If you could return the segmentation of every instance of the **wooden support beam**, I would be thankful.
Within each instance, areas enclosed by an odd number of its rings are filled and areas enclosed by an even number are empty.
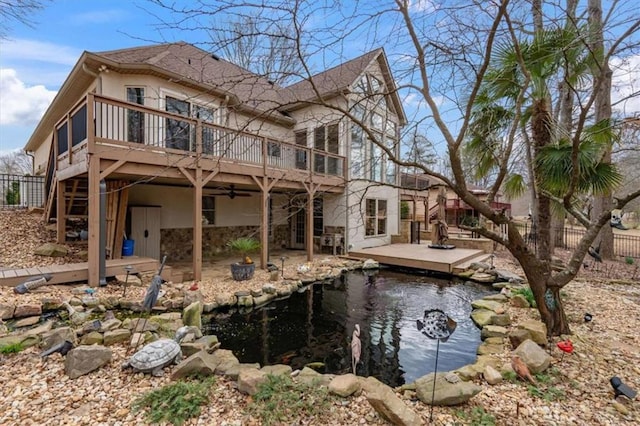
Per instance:
[[[65,191],[66,182],[54,181],[54,185],[57,185],[57,192],[58,196],[56,208],[56,213],[57,221],[56,225],[57,237],[57,242],[60,244],[64,244],[66,240],[66,234]]]
[[[319,184],[309,183],[310,184],[303,183],[304,186],[307,192],[307,202],[306,235],[306,245],[307,261],[313,261],[313,232],[314,228],[313,224],[314,214],[314,197],[319,187]]]
[[[100,174],[100,179],[106,179],[110,174],[114,172],[119,168],[126,163],[126,160],[121,159],[116,161],[116,162],[112,164],[103,171]]]
[[[260,233],[261,249],[260,266],[263,270],[267,268],[269,248],[268,222],[269,218],[269,179],[265,176],[263,179],[263,184],[261,190],[261,212]]]
[[[191,183],[194,187],[197,186],[196,182],[200,182],[200,180],[199,180],[192,175],[191,172],[183,167],[179,166],[178,168],[182,173]],[[201,172],[202,172],[201,168],[200,171]]]
[[[92,287],[97,287],[99,283],[100,248],[99,250],[100,228],[100,157],[91,154],[88,159],[89,164],[88,183],[88,208],[89,212],[88,219],[88,284]]]
[[[72,183],[72,188],[69,194],[69,200],[67,204],[66,205],[66,213],[67,215],[71,214],[71,210],[73,206],[74,201],[76,194],[79,181],[78,179],[74,179]],[[67,194],[66,189],[66,184],[62,187],[63,191],[61,194],[64,201],[65,203]]]
[[[180,167],[180,171],[188,178],[194,187],[194,196],[193,253],[193,266],[194,280],[198,281],[202,279],[202,240],[203,236],[202,211],[203,179],[203,171],[200,163],[200,159],[202,155],[202,124],[199,119],[196,124],[196,159],[195,178],[184,167]]]

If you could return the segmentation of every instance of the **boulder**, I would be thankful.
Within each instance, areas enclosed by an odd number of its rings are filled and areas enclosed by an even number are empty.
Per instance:
[[[514,283],[520,283],[524,282],[524,279],[520,276],[516,274],[506,270],[499,269],[495,269],[494,271],[497,275],[498,279],[502,281]]]
[[[518,355],[526,364],[532,374],[543,372],[549,367],[551,360],[551,356],[533,341],[531,340],[526,340],[515,349],[514,354]]]
[[[212,302],[208,303],[204,303],[203,306],[203,312],[205,313],[209,313],[213,311],[218,308],[218,304],[215,302]]]
[[[188,306],[195,302],[201,302],[204,306],[204,297],[200,289],[196,290],[186,290],[184,291],[183,302],[183,306]]]
[[[486,309],[474,309],[471,314],[471,318],[476,325],[481,328],[487,325],[492,324],[492,316],[496,315],[494,311]]]
[[[234,306],[237,302],[237,299],[235,295],[230,293],[221,293],[215,295],[215,301],[218,305],[218,307]]]
[[[225,376],[233,380],[237,380],[240,373],[244,369],[249,369],[260,370],[260,363],[239,363],[239,364],[231,368],[226,371]]]
[[[506,337],[508,333],[508,329],[504,327],[500,326],[490,325],[486,325],[488,326],[483,327],[481,333],[481,337],[483,340],[489,337]]]
[[[369,377],[363,382],[363,387],[366,393],[367,400],[380,416],[395,425],[405,425],[409,426],[416,425],[422,425],[423,422],[418,414],[417,414],[400,399],[390,387],[384,384],[373,377]]]
[[[486,342],[480,345],[479,345],[477,350],[477,354],[480,355],[498,354],[503,352],[504,348],[505,347],[501,344],[487,344]]]
[[[501,293],[496,294],[488,295],[482,298],[485,300],[488,300],[500,302],[505,302],[508,300],[507,296]]]
[[[489,365],[488,364],[483,372],[483,376],[486,381],[491,385],[495,385],[503,381],[502,374],[493,367]]]
[[[262,289],[265,294],[275,295],[277,293],[277,289],[275,285],[269,283],[262,285]]]
[[[496,277],[493,275],[489,273],[481,272],[476,272],[468,279],[482,283],[492,283],[495,281]]]
[[[76,332],[70,327],[61,327],[50,330],[42,335],[42,342],[41,346],[44,351],[50,348],[67,340],[75,344],[77,343]]]
[[[27,335],[37,335],[41,337],[52,330],[54,324],[53,320],[48,320],[38,326],[25,331],[24,334]]]
[[[154,320],[154,319],[162,316],[155,316],[148,319],[146,318],[137,318],[126,320],[121,324],[124,328],[128,328],[133,332],[138,332],[138,333],[150,331],[156,331],[161,327],[158,321]],[[174,313],[177,318],[181,318],[179,313]]]
[[[263,383],[266,383],[268,379],[268,375],[264,371],[256,369],[250,368],[246,368],[239,371],[237,382],[237,389],[241,392],[249,395],[253,395],[258,392],[258,386]]]
[[[34,316],[30,317],[26,317],[18,320],[12,325],[16,328],[26,327],[31,326],[37,324],[40,320],[40,316]]]
[[[103,345],[108,346],[116,343],[128,341],[131,336],[131,331],[127,329],[117,329],[105,332],[103,336]]]
[[[326,386],[330,383],[330,379],[325,379],[324,375],[319,373],[311,368],[305,366],[302,370],[298,372],[296,379],[298,382],[306,384],[312,386]]]
[[[203,311],[203,305],[201,301],[196,301],[187,306],[183,311],[182,320],[185,326],[192,326],[202,329],[202,322],[201,315]]]
[[[547,338],[547,327],[543,322],[535,320],[527,320],[518,324],[518,328],[526,330],[531,334],[531,339],[535,342],[540,345],[546,345],[548,341]]]
[[[171,376],[174,381],[189,376],[196,375],[209,376],[215,374],[216,364],[211,354],[203,350],[196,353],[181,361],[175,368]]]
[[[504,308],[502,303],[496,301],[484,299],[479,299],[471,302],[472,307],[475,309],[482,309],[489,310],[495,312],[500,312],[498,311],[504,312]]]
[[[101,323],[99,331],[102,332],[110,331],[121,327],[122,323],[123,322],[117,319],[118,318],[114,318],[112,319],[106,320],[102,322]]]
[[[523,342],[528,339],[531,339],[531,334],[528,330],[522,329],[514,329],[509,333],[508,337],[511,345],[514,349],[518,347]]]
[[[89,373],[109,363],[112,358],[112,353],[111,349],[98,345],[85,346],[83,345],[73,349],[65,356],[65,372],[69,378],[73,379]]]
[[[63,257],[68,255],[68,249],[64,245],[52,243],[46,243],[35,249],[34,254],[40,256],[59,257]]]
[[[41,299],[42,310],[43,312],[54,311],[59,310],[63,308],[63,302],[61,298],[57,297],[52,297],[54,298],[45,298]]]
[[[515,294],[510,300],[510,304],[515,307],[520,308],[527,308],[531,307],[529,303],[525,297],[523,295],[519,294]]]
[[[434,388],[434,373],[431,373],[416,380],[416,395],[425,404],[431,405],[433,395],[433,405],[440,406],[450,406],[464,404],[483,389],[472,382],[460,381],[456,383],[451,383],[445,379],[446,373],[437,374],[435,382],[435,392],[433,392]]]
[[[237,305],[241,307],[247,307],[245,308],[253,307],[254,305],[254,298],[249,293],[248,295],[238,296]]]
[[[292,369],[290,366],[281,364],[277,364],[275,365],[265,366],[261,368],[261,371],[265,372],[266,374],[275,376],[284,375],[289,375],[292,373]]]
[[[254,296],[253,299],[254,305],[257,307],[263,306],[275,298],[275,294],[264,293],[263,295],[259,296]]]
[[[357,376],[351,373],[341,375],[334,377],[329,384],[329,391],[341,397],[347,397],[355,393],[360,392],[361,388],[361,383]]]

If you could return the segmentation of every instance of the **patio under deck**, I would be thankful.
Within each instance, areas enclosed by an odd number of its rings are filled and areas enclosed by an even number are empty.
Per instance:
[[[39,277],[47,273],[54,277],[47,284],[55,284],[70,283],[88,280],[88,262],[82,262],[80,263],[73,263],[29,268],[0,270],[0,286],[15,286],[30,279]],[[132,256],[121,259],[106,260],[106,276],[111,277],[117,275],[121,275],[126,273],[124,267],[130,264],[133,268],[131,273],[143,273],[157,271],[160,263],[155,259],[143,257]],[[172,273],[170,266],[165,266],[162,273],[163,278],[168,279]]]
[[[466,268],[471,262],[485,260],[489,255],[482,250],[474,249],[455,248],[447,250],[430,248],[431,241],[426,241],[419,244],[394,244],[348,252],[350,257],[365,259],[369,258],[378,261],[379,263],[391,266],[399,266],[446,273],[451,274],[456,270]]]

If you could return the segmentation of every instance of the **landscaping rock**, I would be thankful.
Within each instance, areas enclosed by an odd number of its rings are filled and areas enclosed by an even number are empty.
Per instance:
[[[121,327],[122,323],[123,322],[117,319],[118,318],[115,318],[101,322],[100,328],[99,331],[102,332],[110,331]]]
[[[516,348],[514,354],[518,355],[526,364],[532,374],[543,372],[549,367],[551,360],[551,356],[533,341],[531,340],[526,340]]]
[[[433,405],[440,406],[450,406],[464,404],[483,389],[471,382],[462,381],[455,383],[451,383],[445,379],[445,373],[440,373],[436,375],[435,386],[435,392]],[[426,404],[431,405],[432,401],[432,395],[434,387],[434,373],[431,373],[416,380],[416,394],[421,401]]]
[[[262,289],[264,293],[274,295],[277,293],[277,289],[274,284],[267,283],[262,286]]]
[[[102,333],[101,333],[97,331],[93,331],[81,337],[80,343],[82,345],[93,345],[95,344],[102,345],[104,341],[104,337],[103,337]]]
[[[143,285],[142,281],[138,275],[136,274],[129,274],[127,277],[126,273],[124,274],[116,275],[115,277],[117,284],[124,286],[126,285],[127,287],[131,286],[135,286],[142,287]]]
[[[232,306],[236,305],[237,301],[237,299],[235,295],[228,293],[223,293],[219,294],[215,294],[215,301],[218,305],[220,307]]]
[[[17,305],[13,314],[13,317],[18,318],[34,316],[38,316],[42,314],[42,306],[39,304],[25,304],[21,305]]]
[[[379,415],[390,422],[394,425],[405,425],[410,426],[423,424],[421,418],[399,398],[391,388],[373,377],[368,377],[364,382],[363,386],[366,393],[366,397],[369,403],[376,411]]]
[[[524,282],[524,279],[519,275],[509,271],[501,269],[495,269],[494,272],[496,273],[499,280],[507,282],[512,282],[520,283]]]
[[[308,367],[304,367],[301,371],[298,372],[296,379],[298,382],[306,384],[310,386],[326,386],[330,383],[330,379],[325,379],[324,375]]]
[[[515,294],[510,300],[510,304],[515,307],[520,308],[530,308],[531,306],[527,300],[524,296],[520,294]]]
[[[492,316],[496,315],[494,311],[486,309],[474,309],[471,314],[471,318],[476,325],[481,328],[492,323]]]
[[[505,294],[500,293],[496,294],[488,295],[482,298],[485,300],[489,300],[499,302],[505,302],[509,299],[508,298]]]
[[[63,308],[63,302],[61,298],[57,297],[58,298],[45,298],[41,299],[42,310],[43,312],[54,311],[59,310]],[[1,311],[1,306],[0,309]]]
[[[380,268],[379,262],[376,261],[372,259],[367,259],[363,262],[362,267],[363,270],[378,269]]]
[[[228,372],[237,368],[240,363],[231,350],[219,349],[212,353],[212,358],[216,364],[215,374],[220,375],[228,375]]]
[[[330,392],[344,398],[356,393],[360,392],[361,388],[361,384],[359,378],[351,373],[346,374],[337,376],[331,380],[328,387]]]
[[[522,322],[518,324],[518,328],[526,330],[531,334],[531,339],[535,342],[540,345],[546,345],[548,341],[547,338],[547,327],[543,322],[531,319]]]
[[[484,379],[491,385],[495,385],[499,383],[503,380],[501,373],[496,370],[496,369],[489,365],[487,365],[484,370],[483,375]]]
[[[238,296],[237,306],[241,307],[253,307],[254,303],[254,298],[249,293],[248,295]]]
[[[514,329],[509,333],[508,337],[511,345],[514,349],[518,347],[523,342],[528,339],[531,339],[531,334],[528,330],[522,329]]]
[[[48,349],[67,340],[72,342],[74,345],[77,343],[77,339],[75,331],[70,327],[61,327],[59,328],[53,329],[47,332],[42,335],[42,342],[41,347],[44,351]]]
[[[64,364],[65,366],[65,372],[69,378],[73,379],[89,373],[109,363],[112,358],[112,353],[111,349],[98,345],[85,346],[83,345],[73,349],[66,355]]]
[[[254,297],[253,296],[253,301],[255,306],[258,307],[262,306],[266,304],[275,298],[275,295],[266,293],[260,296]]]
[[[495,280],[495,276],[491,274],[483,272],[476,272],[468,279],[482,283],[493,283]]]
[[[284,375],[289,375],[292,373],[292,369],[290,366],[281,364],[277,364],[275,365],[265,366],[261,368],[261,371],[265,372],[267,374],[275,376]]]
[[[489,337],[498,337],[502,338],[507,336],[508,332],[507,328],[500,326],[490,325],[486,325],[488,326],[483,327],[481,333],[481,337],[483,340]]]
[[[131,336],[131,331],[127,329],[118,329],[105,332],[103,336],[104,339],[102,343],[106,346],[121,342],[128,341]]]
[[[204,306],[204,297],[201,290],[197,289],[199,290],[188,290],[184,291],[183,302],[183,306],[188,306],[195,302],[201,302]]]
[[[502,303],[496,301],[484,299],[479,299],[471,302],[472,307],[475,309],[483,309],[492,311],[495,313],[500,312],[504,312],[504,308]]]
[[[511,325],[511,319],[508,313],[503,313],[505,314],[495,314],[491,319],[491,323],[492,325],[503,326],[505,327]]]
[[[192,326],[202,329],[202,322],[201,315],[203,311],[203,305],[201,301],[196,301],[187,306],[183,311],[182,320],[185,326]]]
[[[268,379],[267,375],[264,371],[251,368],[246,368],[239,371],[237,382],[237,389],[241,392],[249,395],[253,395],[258,392],[258,386],[263,383],[266,383]]]
[[[4,303],[6,304],[0,304],[0,319],[4,320],[11,319],[13,318],[15,310],[15,305],[13,304],[8,304]]]
[[[46,243],[35,249],[34,253],[35,255],[53,257],[63,257],[68,255],[68,249],[64,245],[52,243]]]
[[[14,323],[14,327],[17,328],[25,327],[30,326],[37,324],[40,320],[40,316],[34,316],[32,317],[28,317],[18,320]]]
[[[175,368],[171,376],[174,381],[189,376],[196,375],[209,376],[215,374],[216,364],[211,354],[203,350],[196,353],[181,361]]]
[[[225,376],[233,380],[237,380],[240,373],[243,369],[249,369],[260,370],[260,363],[239,363],[239,364],[229,369],[225,372]]]
[[[504,348],[502,344],[497,345],[495,344],[488,344],[484,343],[480,345],[479,345],[477,350],[477,354],[479,355],[483,355],[498,354],[503,352]]]

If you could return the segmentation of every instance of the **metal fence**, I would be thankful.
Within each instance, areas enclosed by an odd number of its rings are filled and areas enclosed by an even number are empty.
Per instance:
[[[618,233],[614,233],[614,256],[640,258],[640,236],[634,235],[629,235]],[[563,228],[557,228],[554,234],[556,237],[556,247],[567,249],[575,249],[584,235],[586,230],[580,228],[576,228],[567,226]],[[535,230],[529,224],[517,225],[521,233],[529,245],[535,248],[537,241]]]
[[[0,174],[0,209],[20,209],[32,207],[42,207],[45,201],[44,176],[28,176],[8,174]]]

